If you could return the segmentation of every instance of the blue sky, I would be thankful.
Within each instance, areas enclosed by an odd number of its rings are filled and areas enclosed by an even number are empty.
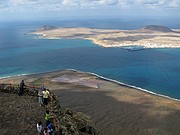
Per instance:
[[[34,19],[56,19],[79,18],[101,18],[108,17],[106,18],[125,17],[145,17],[143,16],[150,17],[169,17],[169,16],[173,17],[180,18],[180,0],[0,0],[0,21],[5,20],[11,20]]]

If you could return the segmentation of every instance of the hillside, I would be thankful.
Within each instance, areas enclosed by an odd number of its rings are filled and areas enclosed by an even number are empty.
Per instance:
[[[45,25],[38,30],[39,31],[47,31],[56,29],[58,27],[53,26]]]
[[[37,134],[36,127],[37,122],[42,121],[42,122],[45,127],[45,121],[44,119],[45,115],[45,111],[48,110],[50,111],[50,116],[53,120],[55,131],[54,133],[62,129],[62,131],[63,135],[99,135],[99,131],[95,128],[93,123],[91,121],[90,117],[80,112],[76,112],[68,108],[62,108],[57,100],[55,95],[52,92],[51,94],[49,103],[47,107],[43,106],[39,106],[37,98],[37,94],[36,91],[31,91],[28,87],[28,90],[26,87],[25,94],[22,96],[18,96],[17,91],[17,87],[11,86],[13,85],[0,84],[0,105],[1,103],[0,112],[0,135],[8,135],[6,134],[14,135],[12,134],[19,135],[33,135]],[[7,92],[9,93],[4,93]]]
[[[145,30],[149,30],[161,32],[172,32],[174,31],[169,28],[165,26],[157,25],[148,25],[144,27]]]
[[[13,135],[33,135],[37,134],[36,127],[36,123],[39,121],[43,121],[43,122],[45,126],[44,117],[45,108],[39,106],[37,102],[37,98],[32,96],[22,96],[20,97],[16,94],[11,94],[0,92],[0,106],[1,104],[0,111],[0,134],[3,135],[8,135],[6,134]]]
[[[147,93],[133,88],[128,87],[109,81],[99,78],[96,76],[87,73],[71,71],[72,70],[63,70],[65,71],[60,71],[38,74],[24,76],[20,76],[3,79],[0,80],[1,83],[5,83],[9,82],[17,84],[19,82],[23,79],[27,84],[37,86],[45,85],[45,87],[51,89],[55,94],[61,105],[82,113],[75,113],[68,109],[60,109],[60,116],[62,117],[67,116],[68,119],[61,119],[62,123],[66,127],[76,127],[74,126],[70,126],[82,121],[72,122],[68,122],[69,118],[76,120],[79,116],[88,120],[89,118],[80,114],[84,113],[90,116],[102,135],[178,135],[180,132],[179,124],[180,126],[180,103],[177,101]],[[82,132],[85,128],[81,128]]]

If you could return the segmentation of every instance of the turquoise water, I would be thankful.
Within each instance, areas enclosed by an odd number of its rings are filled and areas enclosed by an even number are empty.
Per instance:
[[[145,89],[156,93],[165,95],[173,98],[180,99],[180,88],[179,84],[180,80],[180,49],[148,49],[136,51],[131,51],[121,48],[103,48],[98,46],[87,40],[82,40],[78,39],[74,40],[67,40],[63,39],[59,40],[39,39],[36,39],[34,35],[28,35],[23,33],[25,33],[33,28],[31,25],[25,26],[18,25],[10,27],[5,25],[0,25],[0,77],[4,77],[16,75],[37,73],[50,71],[67,69],[67,68],[96,73],[96,74],[125,83],[131,85]]]

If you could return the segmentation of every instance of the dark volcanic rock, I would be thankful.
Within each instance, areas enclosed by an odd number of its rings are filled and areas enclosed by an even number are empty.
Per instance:
[[[155,25],[148,25],[143,29],[148,30],[150,30],[162,32],[173,32],[171,29],[165,26]]]

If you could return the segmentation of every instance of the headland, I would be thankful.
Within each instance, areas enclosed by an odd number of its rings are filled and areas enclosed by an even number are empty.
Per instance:
[[[179,48],[180,46],[180,30],[178,29],[173,29],[173,30],[169,28],[164,26],[154,25],[148,25],[141,29],[135,30],[128,30],[108,29],[102,29],[82,28],[59,28],[52,26],[45,26],[36,31],[31,33],[32,34],[40,34],[39,38],[58,39],[63,39],[61,38],[68,39],[86,39],[90,40],[96,44],[105,47],[121,47],[132,46],[136,45],[137,46],[141,46],[145,48]]]

